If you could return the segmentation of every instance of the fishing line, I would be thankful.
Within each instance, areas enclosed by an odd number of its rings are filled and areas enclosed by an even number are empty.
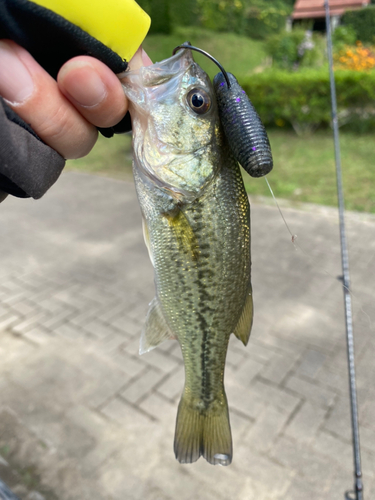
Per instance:
[[[263,176],[266,182],[274,201],[276,206],[285,225],[288,231],[291,236],[291,241],[296,251],[301,251],[317,270],[323,272],[328,276],[336,282],[338,278],[322,267],[315,257],[308,253],[297,243],[296,244],[297,235],[293,233],[282,211],[272,188],[266,176]],[[369,326],[372,331],[373,328],[373,323],[370,316],[364,309],[360,302],[360,300],[349,288],[340,277],[339,279],[341,282],[342,286],[351,296],[359,309],[364,315],[367,318]]]
[[[270,191],[275,203],[282,218],[287,229],[291,236],[291,240],[295,248],[296,250],[297,248],[297,244],[296,246],[295,242],[297,238],[297,235],[292,233],[288,224],[287,223],[285,218],[281,210],[277,200],[272,189],[266,176],[264,176],[264,178]]]

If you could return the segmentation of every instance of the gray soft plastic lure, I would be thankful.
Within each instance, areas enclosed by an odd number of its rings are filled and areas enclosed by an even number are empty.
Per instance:
[[[209,54],[201,49],[194,47],[188,42],[173,49],[173,53],[182,48],[198,51],[213,61],[222,70],[215,77],[213,83],[217,101],[219,114],[221,123],[234,157],[247,173],[253,177],[261,177],[269,173],[273,167],[273,160],[268,136],[263,124],[258,114],[246,93],[241,87],[233,74],[227,73],[218,61]]]
[[[253,177],[260,177],[269,173],[273,167],[273,160],[268,136],[263,124],[253,105],[245,92],[238,83],[234,75],[227,73],[230,83],[229,88],[222,73],[220,72],[214,78],[214,87],[216,95],[220,118],[224,131],[235,158],[244,169],[249,174]]]

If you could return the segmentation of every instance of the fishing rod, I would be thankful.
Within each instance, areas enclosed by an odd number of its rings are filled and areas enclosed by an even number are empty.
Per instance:
[[[351,409],[352,437],[354,461],[354,492],[345,491],[345,498],[348,500],[353,500],[352,493],[355,494],[354,500],[363,500],[363,483],[362,478],[360,445],[359,434],[358,409],[355,370],[354,339],[350,286],[349,260],[345,228],[345,223],[344,210],[345,212],[342,178],[338,124],[335,79],[333,70],[332,41],[330,18],[330,13],[328,0],[324,0],[327,35],[327,45],[329,64],[331,99],[331,106],[334,140],[335,159],[338,201],[342,267],[343,277],[342,275],[344,298],[348,362],[349,378],[349,386]]]

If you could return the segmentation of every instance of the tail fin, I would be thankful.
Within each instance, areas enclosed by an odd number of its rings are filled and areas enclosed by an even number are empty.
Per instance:
[[[230,465],[232,458],[232,440],[229,419],[227,400],[224,393],[220,401],[215,402],[207,409],[199,409],[197,403],[194,404],[188,396],[184,393],[179,405],[176,424],[174,447],[175,455],[178,461],[185,464],[195,462],[202,455],[210,463],[214,465]]]

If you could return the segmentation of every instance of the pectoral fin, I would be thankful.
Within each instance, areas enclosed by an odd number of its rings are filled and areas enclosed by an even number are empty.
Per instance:
[[[165,214],[165,217],[167,217],[169,224],[172,228],[179,246],[179,250],[191,256],[192,260],[197,261],[199,258],[199,246],[197,238],[188,220],[183,211],[179,210],[172,214]]]
[[[140,342],[139,354],[143,354],[153,349],[166,340],[175,338],[168,325],[164,317],[161,307],[157,298],[154,298],[151,303],[146,319],[145,325],[142,331]]]
[[[246,346],[249,340],[250,335],[253,321],[253,305],[252,288],[250,283],[244,307],[242,313],[235,330],[234,333],[237,338],[242,341],[245,346]]]

